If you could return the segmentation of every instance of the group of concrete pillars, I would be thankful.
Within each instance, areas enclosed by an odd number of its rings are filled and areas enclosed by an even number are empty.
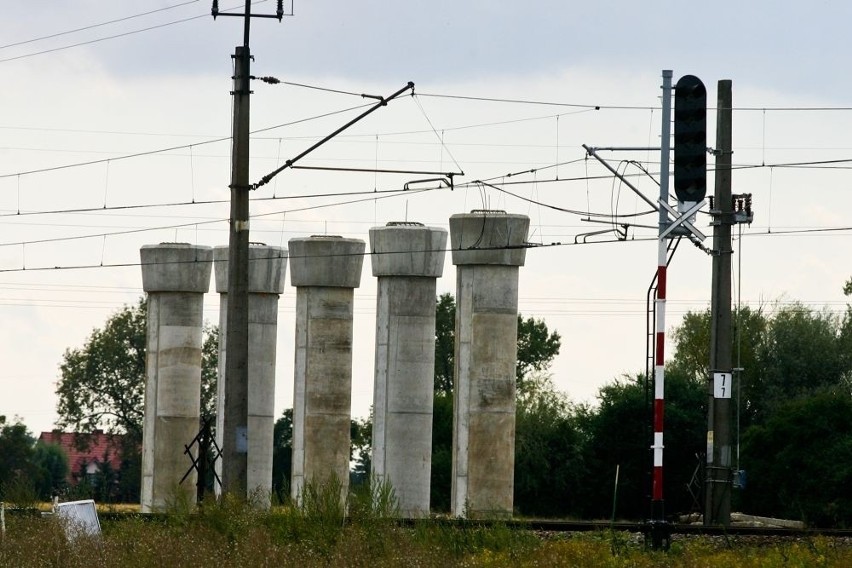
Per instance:
[[[143,246],[140,250],[144,290],[148,295],[148,316],[145,407],[143,431],[141,506],[143,513],[162,509],[179,500],[194,502],[197,478],[194,470],[179,484],[192,465],[184,449],[199,432],[203,311],[203,296],[209,289],[211,268],[215,262],[216,291],[220,294],[219,377],[224,376],[227,331],[228,247],[215,248],[178,243]],[[249,388],[247,438],[249,455],[247,477],[249,492],[259,491],[268,493],[271,487],[275,368],[277,333],[278,295],[283,292],[287,253],[283,248],[252,245],[249,250]],[[217,384],[217,443],[221,448],[224,411],[224,380]]]
[[[457,266],[454,429],[453,440],[452,513],[459,516],[511,515],[513,491],[515,378],[517,331],[518,268],[524,264],[529,218],[495,211],[478,211],[450,217],[452,260]],[[374,481],[388,482],[395,492],[402,516],[415,517],[429,514],[434,358],[436,279],[442,275],[448,231],[412,223],[392,223],[369,230],[373,276],[378,277],[375,364],[372,473]],[[142,247],[143,289],[149,294],[147,375],[143,448],[142,511],[164,509],[179,491],[194,500],[195,482],[192,474],[178,487],[190,464],[183,447],[198,433],[202,335],[202,299],[209,286],[211,263],[215,258],[217,290],[221,295],[219,370],[224,375],[227,274],[227,248],[167,244]],[[348,486],[350,432],[354,288],[360,284],[365,245],[363,240],[318,236],[289,240],[290,278],[297,291],[291,493],[299,500],[306,483],[338,479],[344,496]],[[248,490],[271,492],[273,412],[277,300],[283,289],[287,249],[255,246],[250,250]],[[222,431],[224,380],[218,385],[218,436]]]

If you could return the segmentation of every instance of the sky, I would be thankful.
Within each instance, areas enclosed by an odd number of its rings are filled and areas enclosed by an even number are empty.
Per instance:
[[[450,215],[487,207],[530,216],[531,243],[553,245],[529,249],[519,278],[521,314],[542,319],[562,336],[562,350],[549,370],[557,387],[577,403],[593,403],[600,386],[645,367],[646,295],[657,265],[656,212],[585,152],[582,146],[651,148],[660,146],[662,69],[701,77],[708,90],[708,146],[714,147],[717,81],[733,81],[733,192],[754,194],[755,223],[735,229],[734,290],[743,303],[768,309],[793,301],[842,314],[847,303],[841,288],[852,272],[844,263],[852,233],[849,165],[852,158],[852,79],[841,64],[852,48],[847,28],[852,8],[847,2],[597,2],[473,0],[424,2],[293,0],[283,20],[251,20],[252,75],[278,77],[277,86],[253,81],[250,179],[254,182],[354,117],[371,102],[359,94],[387,96],[414,81],[414,91],[383,107],[304,159],[305,166],[459,172],[454,190],[421,183],[422,191],[400,191],[418,175],[287,170],[251,195],[251,240],[284,247],[291,238],[328,233],[367,240],[369,228],[402,219],[447,228]],[[38,0],[6,3],[0,25],[0,64],[5,76],[0,127],[0,415],[19,416],[35,434],[54,426],[59,365],[66,349],[79,348],[109,316],[142,296],[139,250],[142,245],[176,241],[217,247],[228,242],[232,54],[244,35],[240,17],[209,17],[210,1]],[[376,282],[366,258],[360,286],[355,292],[352,415],[366,417],[372,402]],[[684,242],[669,267],[667,330],[673,329],[685,312],[709,306],[711,258]],[[276,416],[292,404],[295,294],[289,278],[280,300],[277,354]],[[647,198],[657,199],[660,157],[658,150],[602,152]],[[212,288],[203,301],[206,321],[219,322],[218,297]],[[448,256],[437,291],[454,292],[456,274]],[[254,13],[274,13],[275,1],[255,2]],[[623,239],[612,229],[613,214],[629,226]],[[220,10],[242,12],[242,2],[221,0]],[[695,224],[711,236],[707,213],[700,213]]]

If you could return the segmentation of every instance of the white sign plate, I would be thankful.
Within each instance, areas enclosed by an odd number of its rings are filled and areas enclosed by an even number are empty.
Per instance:
[[[723,399],[731,399],[732,383],[732,374],[724,372],[714,372],[714,398]]]

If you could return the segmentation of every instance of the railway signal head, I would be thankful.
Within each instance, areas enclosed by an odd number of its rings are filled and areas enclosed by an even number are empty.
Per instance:
[[[674,118],[674,189],[679,202],[700,202],[706,194],[706,88],[700,79],[692,75],[685,75],[679,79],[675,87]]]

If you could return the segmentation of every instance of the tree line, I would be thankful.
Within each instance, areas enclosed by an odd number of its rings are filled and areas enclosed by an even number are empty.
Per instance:
[[[739,409],[732,430],[737,438],[735,465],[747,472],[745,485],[734,492],[734,508],[755,514],[800,519],[818,527],[852,525],[852,307],[842,314],[812,308],[794,301],[756,307],[743,307],[735,312],[734,352],[740,380],[733,404]],[[515,507],[518,515],[561,518],[610,518],[614,501],[618,518],[643,520],[649,513],[652,386],[642,372],[619,377],[600,388],[595,404],[575,403],[555,387],[547,368],[562,347],[558,332],[549,330],[544,320],[519,316],[515,476]],[[102,328],[94,331],[83,347],[64,352],[57,386],[59,427],[83,433],[101,428],[126,434],[122,454],[127,465],[110,495],[98,495],[103,500],[138,501],[144,371],[145,304],[144,300],[113,315]],[[668,513],[701,510],[706,441],[709,364],[710,311],[688,312],[672,333],[676,348],[666,370],[665,487]],[[436,340],[431,503],[434,512],[449,511],[452,446],[453,363],[455,302],[450,294],[436,298]],[[43,497],[63,477],[61,456],[49,448],[40,448],[19,420],[11,422],[0,420],[0,494],[28,479]],[[286,497],[289,477],[293,411],[288,408],[276,422],[274,440],[274,491]],[[353,482],[369,483],[371,417],[352,420]],[[202,405],[205,418],[215,413],[217,331],[210,327],[205,330]],[[618,487],[613,495],[616,467],[620,470]],[[852,294],[852,279],[844,291]]]

